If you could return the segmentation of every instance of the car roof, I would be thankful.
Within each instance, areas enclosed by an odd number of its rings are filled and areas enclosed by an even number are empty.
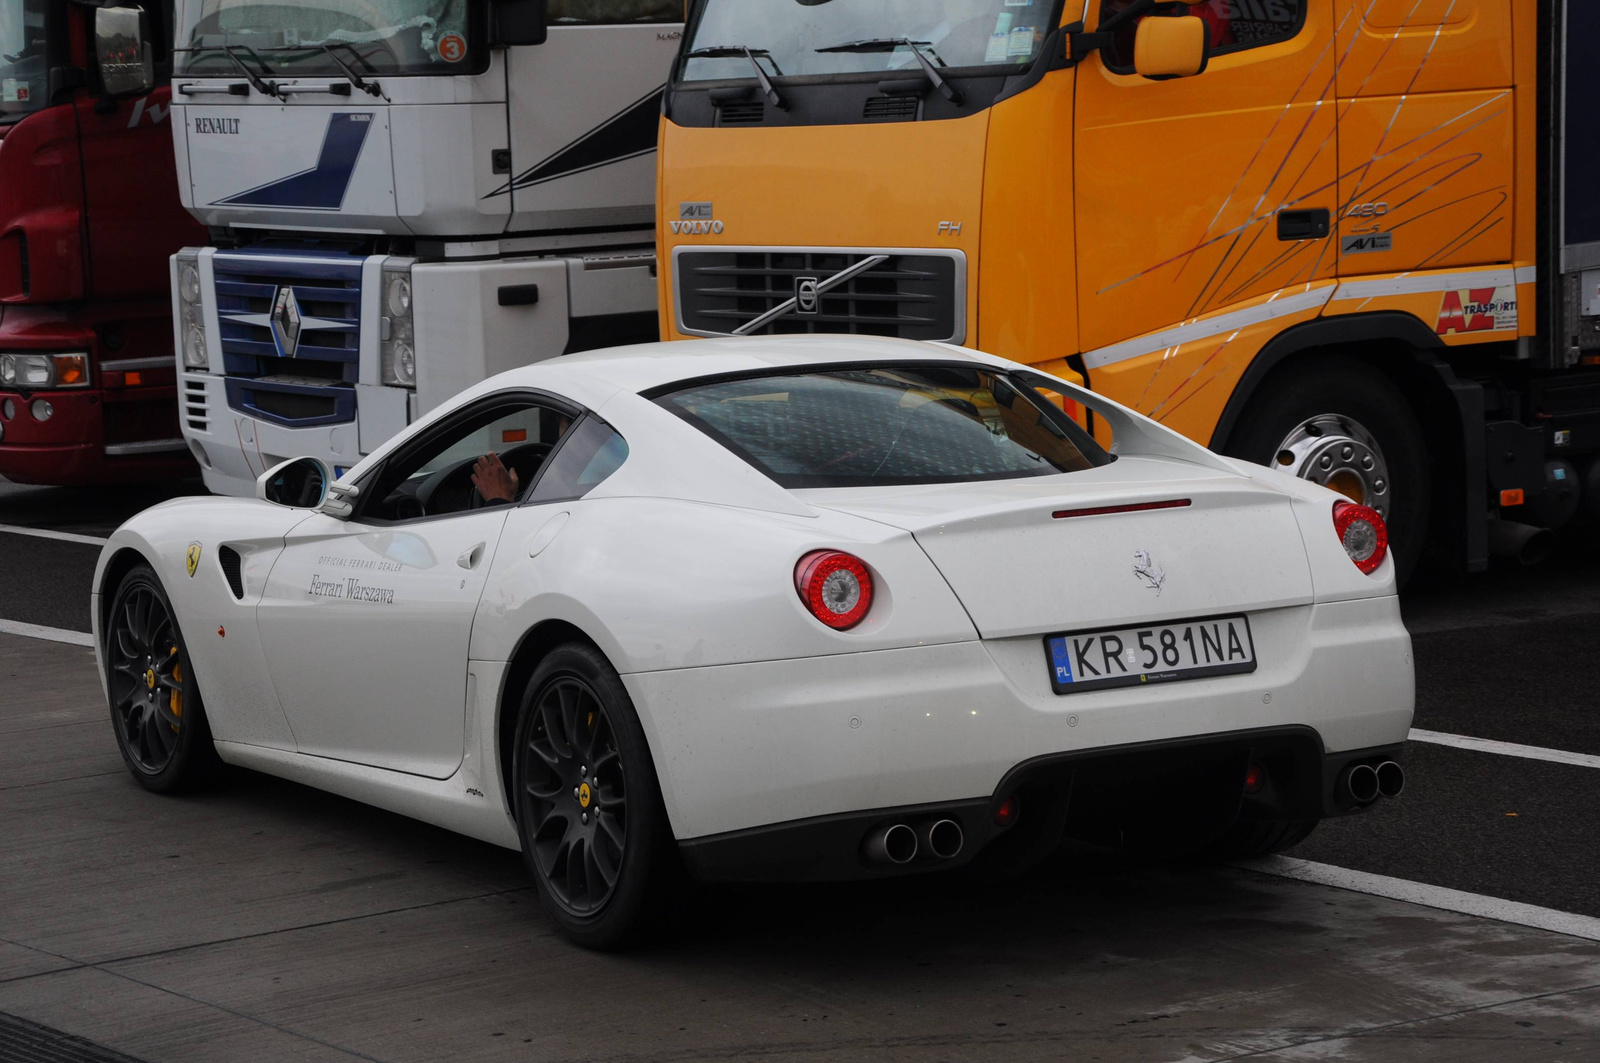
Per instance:
[[[511,370],[494,378],[495,388],[556,386],[558,377],[580,375],[594,382],[604,381],[615,388],[640,393],[682,381],[727,374],[791,369],[841,362],[901,362],[962,361],[993,365],[1001,361],[952,345],[888,338],[839,335],[716,338],[633,345],[574,354]]]

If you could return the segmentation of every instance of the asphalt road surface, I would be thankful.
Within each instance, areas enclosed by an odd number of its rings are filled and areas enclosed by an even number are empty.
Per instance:
[[[675,938],[645,953],[600,957],[568,947],[541,917],[516,855],[299,786],[243,772],[217,793],[179,800],[149,796],[124,775],[83,639],[97,538],[175,489],[69,492],[0,485],[0,851],[0,1061],[19,1045],[46,1059],[327,1060],[1071,1059],[1078,1060],[1600,1060],[1600,537],[1593,528],[1571,534],[1544,567],[1422,578],[1403,602],[1416,647],[1418,708],[1404,796],[1323,826],[1284,858],[1245,867],[1139,866],[1072,852],[1005,888],[942,877],[843,887],[704,890]]]

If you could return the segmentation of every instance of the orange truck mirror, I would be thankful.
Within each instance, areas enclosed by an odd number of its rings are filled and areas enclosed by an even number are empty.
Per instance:
[[[1135,40],[1134,66],[1137,73],[1146,77],[1187,77],[1200,73],[1206,66],[1208,29],[1204,20],[1195,16],[1147,17],[1138,22]]]

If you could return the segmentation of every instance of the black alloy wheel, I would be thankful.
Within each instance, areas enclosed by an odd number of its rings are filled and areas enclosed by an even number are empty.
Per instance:
[[[676,855],[643,731],[620,680],[600,653],[583,644],[566,644],[547,654],[525,687],[515,739],[514,800],[524,856],[547,912],[569,939],[590,948],[614,948],[634,943],[658,926],[675,877]]]
[[[105,658],[110,709],[119,748],[132,775],[145,787],[157,792],[173,792],[210,779],[219,764],[199,694],[171,604],[153,570],[142,564],[125,575],[106,618]]]
[[[533,857],[559,905],[576,916],[589,915],[603,908],[615,889],[625,849],[628,822],[627,787],[614,731],[597,694],[582,678],[562,675],[545,685],[538,693],[526,742],[531,754],[524,783],[532,813]]]

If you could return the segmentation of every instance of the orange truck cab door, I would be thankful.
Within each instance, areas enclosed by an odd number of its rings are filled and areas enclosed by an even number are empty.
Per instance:
[[[1133,27],[1117,31],[1114,44],[1089,55],[1078,68],[1074,150],[1081,344],[1093,387],[1202,442],[1210,440],[1221,411],[1250,358],[1269,336],[1318,314],[1332,292],[1337,267],[1338,145],[1335,103],[1337,54],[1334,0],[1209,0],[1188,10],[1205,20],[1211,53],[1199,75],[1152,80],[1134,72]],[[1086,22],[1094,28],[1126,6],[1129,0],[1088,0]]]

